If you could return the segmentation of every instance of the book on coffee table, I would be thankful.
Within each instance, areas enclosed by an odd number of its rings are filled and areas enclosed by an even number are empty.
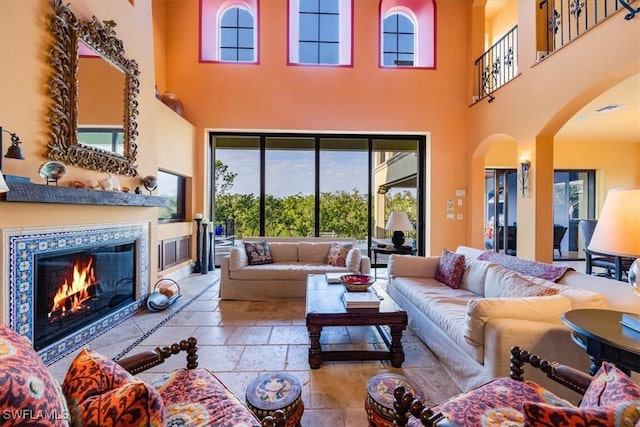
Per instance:
[[[380,300],[377,294],[370,288],[366,291],[362,292],[343,292],[343,298],[346,308],[379,308],[380,304]]]
[[[343,283],[340,281],[340,277],[346,274],[348,274],[344,272],[326,272],[325,275],[328,283],[331,284],[338,284]]]
[[[631,314],[625,313],[623,313],[621,318],[621,322],[620,322],[622,325],[635,330],[636,331],[640,332],[640,315]]]

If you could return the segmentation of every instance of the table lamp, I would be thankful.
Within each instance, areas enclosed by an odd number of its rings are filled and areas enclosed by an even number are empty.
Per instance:
[[[394,248],[398,249],[404,244],[405,240],[404,231],[410,231],[414,229],[410,222],[406,213],[401,211],[393,211],[390,216],[386,224],[385,229],[388,230],[393,231],[392,241]]]
[[[588,247],[589,250],[616,256],[635,258],[627,274],[629,283],[633,286],[636,294],[640,295],[639,285],[637,281],[640,268],[638,257],[640,256],[640,225],[640,187],[625,187],[610,189],[606,198],[591,240]]]

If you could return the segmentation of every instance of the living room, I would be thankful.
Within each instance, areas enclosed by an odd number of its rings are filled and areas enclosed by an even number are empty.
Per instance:
[[[140,263],[142,279],[137,298],[141,301],[161,276],[180,279],[188,275],[197,250],[193,217],[198,211],[214,221],[211,188],[209,131],[245,131],[392,134],[424,135],[427,142],[423,235],[418,236],[425,248],[421,255],[435,255],[463,244],[483,249],[485,230],[485,168],[492,167],[518,168],[521,158],[531,162],[526,195],[517,199],[518,257],[550,263],[553,256],[553,171],[557,169],[592,169],[596,171],[596,212],[600,211],[610,188],[638,185],[638,124],[602,126],[577,140],[562,137],[564,127],[590,102],[628,80],[637,88],[640,66],[637,18],[624,20],[625,9],[539,61],[537,5],[532,2],[485,2],[446,0],[433,2],[433,63],[421,67],[380,67],[378,44],[380,1],[352,2],[352,50],[346,65],[313,67],[290,64],[286,32],[289,27],[287,6],[259,2],[258,61],[248,65],[203,60],[201,53],[201,4],[208,1],[184,0],[122,1],[72,0],[70,9],[83,20],[114,20],[116,36],[123,41],[126,57],[136,60],[140,71],[137,99],[137,176],[116,173],[120,186],[145,191],[140,177],[157,176],[159,169],[186,177],[185,218],[181,221],[158,223],[156,207],[67,203],[2,203],[2,295],[0,313],[3,323],[9,323],[8,236],[15,234],[77,232],[100,227],[142,225],[131,232],[148,236]],[[49,27],[53,9],[51,1],[9,1],[0,3],[1,62],[0,67],[0,125],[19,136],[25,160],[3,158],[2,173],[28,179],[34,184],[46,184],[39,171],[49,158],[52,137],[49,117],[52,100],[48,86],[52,68],[49,49],[54,39]],[[474,60],[513,25],[518,25],[518,76],[494,92],[492,103],[486,97],[475,103]],[[67,188],[76,181],[93,188],[108,173],[69,162],[58,186]],[[164,268],[160,247],[176,240],[187,240],[189,248],[186,260]],[[180,116],[157,99],[156,93],[175,92],[185,108]],[[447,204],[461,188],[466,194],[454,220],[447,219]],[[619,133],[623,128],[631,132],[631,140]],[[2,151],[8,147],[6,132]]]

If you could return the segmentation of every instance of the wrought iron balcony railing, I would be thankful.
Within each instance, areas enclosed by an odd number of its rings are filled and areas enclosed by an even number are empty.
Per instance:
[[[476,72],[478,87],[478,101],[488,96],[491,103],[494,98],[491,94],[500,87],[515,77],[518,71],[517,58],[517,26],[514,26],[511,30],[496,42],[494,45],[475,61]]]

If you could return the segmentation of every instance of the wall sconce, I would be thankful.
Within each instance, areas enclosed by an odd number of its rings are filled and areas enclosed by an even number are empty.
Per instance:
[[[531,162],[528,160],[522,160],[520,163],[520,168],[519,181],[521,188],[521,194],[522,198],[526,197],[526,191],[528,188],[527,184],[529,177],[529,170],[531,166]]]
[[[18,136],[14,133],[4,130],[0,125],[0,193],[9,191],[9,188],[5,181],[4,176],[2,172],[2,158],[3,146],[2,142],[3,140],[2,136],[3,132],[9,134],[11,137],[11,141],[12,143],[4,157],[14,159],[25,160],[20,146],[21,142]]]

